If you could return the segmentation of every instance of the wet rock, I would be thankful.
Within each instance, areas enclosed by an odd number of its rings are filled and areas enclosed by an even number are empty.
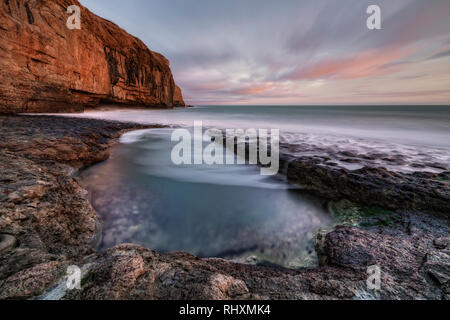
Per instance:
[[[450,277],[450,253],[449,249],[444,251],[437,251],[431,252],[427,254],[425,263],[424,264],[424,270],[442,285],[449,283]]]
[[[315,250],[317,254],[319,265],[320,266],[325,266],[329,263],[325,245],[326,237],[329,231],[327,230],[322,230],[317,233],[316,237],[315,246]]]
[[[0,287],[0,299],[22,299],[42,294],[47,289],[49,285],[55,282],[62,273],[59,267],[62,264],[59,262],[50,262],[48,263],[40,264],[28,269],[23,270],[6,279]]]
[[[357,299],[371,297],[383,299],[440,299],[448,296],[448,219],[445,214],[433,215],[421,211],[401,210],[395,211],[396,223],[362,227],[357,219],[356,226],[340,226],[318,234],[316,247],[320,268],[295,270],[239,264],[221,259],[201,259],[184,252],[161,254],[136,245],[121,245],[99,254],[94,247],[98,243],[99,219],[89,202],[87,194],[72,176],[73,170],[107,158],[110,142],[125,130],[144,127],[140,125],[92,120],[37,116],[0,117],[0,194],[5,195],[0,207],[0,233],[14,236],[16,244],[0,254],[0,299],[31,298],[44,295],[60,283],[68,265],[78,265],[83,269],[82,290],[63,291],[61,295],[64,299]],[[449,185],[432,179],[444,179],[447,175],[421,174],[401,175],[382,169],[351,172],[338,167],[331,169],[318,158],[298,158],[289,175],[305,185],[305,189],[320,193],[321,188],[339,203],[332,207],[360,219],[361,202],[371,201],[381,205],[404,207],[408,194],[414,207],[420,207],[430,200],[429,210],[435,210],[446,198]],[[367,290],[367,266],[377,265],[381,270],[381,289],[376,294]],[[124,231],[134,226],[126,224]],[[347,198],[352,202],[338,202]]]
[[[439,249],[450,249],[450,238],[448,237],[440,237],[435,239],[434,242],[435,247]]]
[[[298,183],[305,189],[326,198],[336,200],[347,199],[366,206],[375,206],[388,209],[406,209],[431,211],[448,214],[450,210],[450,188],[435,180],[436,175],[430,174],[426,175],[418,173],[409,174],[389,171],[384,168],[373,168],[365,167],[361,169],[351,171],[341,167],[319,165],[308,159],[300,159],[289,162],[287,176],[290,182]]]
[[[13,249],[16,245],[17,241],[15,237],[11,235],[7,234],[0,234],[0,253],[4,253]]]
[[[339,228],[325,235],[325,239],[322,240],[322,255],[326,255],[326,259],[320,259],[328,264],[345,267],[356,268],[367,267],[374,264],[376,260],[370,249],[365,244],[363,238],[359,239],[355,237],[352,241],[348,241],[348,234],[351,234],[355,230],[342,228]]]
[[[181,252],[160,255],[155,252],[136,245],[121,245],[91,259],[92,267],[85,279],[81,290],[68,292],[63,299],[194,299],[231,299],[316,297],[314,293],[299,291],[311,278],[299,271],[279,270],[242,265],[219,259],[199,259],[192,255]],[[124,278],[132,281],[126,281],[126,285],[119,281]]]
[[[9,201],[14,202],[12,203],[17,203],[21,202],[23,198],[20,194],[19,192],[11,192],[8,196]]]
[[[357,274],[364,274],[367,280],[367,267],[376,266],[381,272],[381,289],[377,293],[377,297],[382,299],[395,297],[401,300],[412,296],[430,299],[440,299],[445,292],[445,285],[448,280],[448,252],[439,252],[433,251],[425,253],[431,249],[429,239],[425,237],[407,237],[404,233],[397,231],[397,235],[382,234],[353,227],[346,227],[338,226],[333,230],[319,234],[316,248],[322,267],[337,267],[352,270]],[[367,290],[366,286],[357,288],[358,296]],[[438,279],[437,283],[428,282],[429,275]]]
[[[95,252],[94,247],[97,243],[100,225],[99,218],[89,203],[86,193],[71,175],[73,168],[80,167],[99,161],[98,155],[107,156],[108,141],[115,138],[124,130],[144,127],[129,124],[53,117],[0,116],[0,188],[5,197],[0,208],[0,284],[5,281],[0,289],[5,297],[7,293],[14,297],[25,297],[36,294],[35,285],[12,288],[20,279],[29,283],[33,275],[38,277],[37,272],[34,266],[43,266],[56,260],[61,261],[75,260]],[[41,285],[50,285],[51,277]],[[54,148],[59,148],[59,152],[48,152]]]
[[[221,274],[215,274],[211,276],[209,281],[210,283],[211,293],[207,293],[214,299],[218,299],[237,298],[242,297],[248,293],[250,293],[244,281],[233,278],[233,277]]]

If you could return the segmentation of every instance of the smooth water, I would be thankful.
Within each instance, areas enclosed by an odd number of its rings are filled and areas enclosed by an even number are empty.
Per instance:
[[[450,147],[450,106],[201,106],[193,108],[179,108],[172,110],[145,110],[141,109],[129,110],[95,111],[87,112],[78,116],[106,119],[147,123],[193,126],[194,121],[202,121],[205,126],[224,128],[244,128],[248,127],[259,128],[278,128],[284,132],[298,132],[310,134],[332,135],[381,140],[418,146]]]
[[[89,190],[93,205],[104,220],[102,249],[121,243],[130,242],[137,243],[162,252],[183,250],[205,257],[225,257],[245,262],[274,264],[291,267],[310,265],[314,259],[312,244],[313,233],[321,227],[330,226],[333,222],[321,200],[306,196],[279,177],[262,177],[257,166],[214,166],[200,165],[179,167],[172,164],[170,157],[171,148],[177,143],[169,141],[172,129],[143,130],[127,133],[114,148],[111,158],[82,172],[79,181]],[[421,170],[439,170],[448,165],[450,157],[450,107],[318,107],[292,107],[212,106],[170,110],[129,110],[91,111],[78,116],[95,118],[192,127],[194,121],[203,121],[204,126],[223,128],[279,128],[283,142],[312,146],[310,153],[320,150],[371,152],[378,151],[388,154],[402,154],[404,158],[399,170],[415,170],[418,162],[423,163]]]
[[[115,147],[109,160],[83,171],[79,177],[84,187],[90,192],[92,204],[102,217],[104,222],[102,250],[120,243],[137,243],[162,252],[183,250],[204,257],[225,257],[244,262],[268,263],[292,267],[312,264],[312,232],[331,223],[331,219],[318,200],[307,197],[278,177],[262,177],[257,166],[231,165],[191,165],[175,166],[169,158],[172,144],[170,140],[172,129],[151,129],[127,133],[121,139],[122,143]]]

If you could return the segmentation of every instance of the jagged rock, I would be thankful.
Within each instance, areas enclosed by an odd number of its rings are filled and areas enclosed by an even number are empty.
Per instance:
[[[61,112],[80,111],[86,106],[92,106],[104,102],[167,107],[184,106],[181,90],[175,85],[168,60],[160,54],[149,50],[142,41],[130,35],[113,23],[97,16],[85,8],[77,0],[31,0],[27,1],[0,1],[0,93],[0,113],[35,112]],[[81,30],[67,28],[66,23],[68,18],[67,9],[71,4],[81,7]]]
[[[325,266],[329,263],[326,251],[325,243],[326,239],[326,235],[327,235],[329,231],[325,230],[321,230],[317,233],[316,238],[315,245],[315,249],[318,259],[319,266]]]
[[[351,275],[351,284],[346,288],[344,284],[336,279],[343,275],[338,271],[333,275],[314,271],[309,272],[264,268],[233,263],[222,259],[200,259],[190,254],[182,252],[176,252],[162,255],[137,245],[126,244],[114,247],[95,257],[91,257],[86,261],[89,266],[89,270],[83,278],[81,290],[73,290],[66,293],[63,299],[175,299],[179,300],[200,299],[279,299],[322,298],[328,294],[332,296],[349,297],[353,295],[350,288],[356,283],[357,276]]]
[[[424,266],[425,271],[429,274],[435,279],[440,283],[438,284],[444,285],[448,283],[450,279],[450,251],[446,250],[447,251],[434,251],[427,254],[426,259]]]
[[[448,256],[443,246],[449,233],[448,219],[421,212],[398,212],[399,222],[394,225],[383,225],[369,230],[356,227],[338,227],[320,234],[316,246],[320,268],[293,270],[240,264],[220,259],[201,259],[184,252],[160,254],[137,245],[121,245],[100,253],[95,250],[99,228],[99,219],[90,204],[86,193],[71,175],[73,170],[107,158],[110,142],[126,130],[147,128],[140,125],[96,120],[42,116],[0,116],[0,196],[0,234],[7,234],[16,238],[16,243],[0,254],[0,299],[51,297],[70,299],[357,299],[368,298],[395,299],[439,299],[448,297]],[[83,270],[82,289],[54,292],[55,288],[65,288],[65,273],[68,265],[77,265]],[[367,268],[372,264],[381,268],[381,287],[379,292],[371,292],[367,287]],[[334,209],[347,209],[348,206],[338,206]]]
[[[185,106],[184,99],[183,101],[182,91],[180,87],[176,86],[175,87],[173,102],[173,105],[177,107],[181,107]]]
[[[21,271],[8,278],[0,287],[0,299],[21,299],[33,296],[37,296],[44,292],[63,272],[60,267],[61,266],[61,262],[52,261],[54,262],[43,263]]]
[[[12,116],[0,118],[0,194],[5,195],[0,208],[0,233],[2,237],[0,241],[0,281],[27,268],[52,261],[81,257],[94,252],[94,247],[99,239],[100,219],[89,203],[86,191],[81,188],[70,174],[74,169],[106,159],[110,140],[119,136],[120,132],[132,128],[144,128],[144,126],[122,123],[109,123],[94,120],[64,119],[57,121],[52,117],[39,117]]]
[[[450,209],[450,190],[449,185],[438,180],[438,176],[450,177],[444,173],[439,174],[423,173],[417,172],[409,174],[390,171],[384,168],[366,167],[356,170],[349,170],[339,167],[327,165],[313,159],[302,158],[288,162],[287,177],[291,182],[297,183],[307,190],[326,198],[334,200],[349,199],[354,202],[367,206],[375,206],[388,209],[404,209],[434,211],[448,216]]]
[[[243,281],[221,273],[213,268],[208,268],[206,263],[191,255],[184,253],[176,253],[165,255],[160,255],[155,252],[137,245],[126,244],[114,247],[94,259],[90,257],[91,266],[82,282],[83,286],[80,291],[74,290],[68,293],[65,299],[189,299],[191,295],[201,299],[227,299],[241,297],[248,293],[248,289]]]
[[[0,234],[0,253],[3,253],[8,251],[14,248],[17,242],[15,237],[11,235],[7,234]]]
[[[434,241],[434,245],[439,249],[450,249],[450,238],[448,237],[439,237],[441,238],[436,238]]]

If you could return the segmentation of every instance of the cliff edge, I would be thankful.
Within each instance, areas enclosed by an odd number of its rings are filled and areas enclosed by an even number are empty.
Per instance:
[[[113,103],[165,107],[184,106],[181,90],[175,84],[168,61],[164,56],[148,49],[143,42],[129,34],[113,23],[97,16],[84,7],[76,0],[38,0],[18,1],[2,0],[0,4],[0,81],[0,113],[37,112],[67,112],[80,111],[88,106],[92,107],[101,103]],[[71,15],[67,13],[67,8],[72,5],[80,6],[81,29],[69,29],[66,24]]]

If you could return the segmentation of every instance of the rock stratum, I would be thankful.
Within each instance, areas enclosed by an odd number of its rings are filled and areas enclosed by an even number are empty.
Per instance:
[[[317,233],[315,246],[319,267],[295,270],[241,264],[221,259],[201,259],[185,252],[162,254],[134,244],[123,244],[99,253],[96,248],[101,230],[100,218],[91,206],[88,195],[73,176],[74,170],[107,159],[110,143],[126,130],[145,128],[141,125],[97,120],[40,116],[0,116],[0,299],[293,299],[450,299],[450,222],[446,205],[438,208],[432,205],[429,212],[423,210],[423,204],[427,202],[441,206],[440,198],[448,195],[450,177],[447,173],[433,176],[417,177],[417,183],[411,183],[408,192],[404,192],[404,185],[393,179],[391,174],[369,175],[364,183],[364,176],[354,180],[351,172],[342,170],[335,174],[334,169],[312,161],[308,162],[308,171],[314,179],[302,175],[298,172],[306,166],[307,159],[291,159],[287,168],[288,178],[303,186],[306,191],[317,193],[322,184],[331,190],[340,190],[329,194],[329,209],[339,222],[335,227]],[[67,290],[67,268],[72,265],[80,266],[82,272],[81,289]],[[387,194],[397,194],[397,200],[393,205],[380,201],[368,204],[382,207],[365,207],[365,199],[371,194],[380,196],[385,185],[389,187]],[[379,267],[381,274],[379,290],[372,289],[367,285],[369,265]],[[428,186],[439,190],[439,197],[422,189]],[[420,195],[422,201],[410,203],[412,194]],[[370,183],[372,188],[364,187],[365,183]]]
[[[143,42],[129,34],[113,23],[97,16],[84,7],[77,0],[34,0],[20,1],[1,0],[0,8],[0,113],[51,112],[74,112],[103,103],[113,103],[165,107],[184,106],[181,90],[175,83],[170,69],[169,62],[164,56],[148,49]],[[66,8],[75,4],[81,8],[81,29],[69,29],[66,25],[69,15]]]

